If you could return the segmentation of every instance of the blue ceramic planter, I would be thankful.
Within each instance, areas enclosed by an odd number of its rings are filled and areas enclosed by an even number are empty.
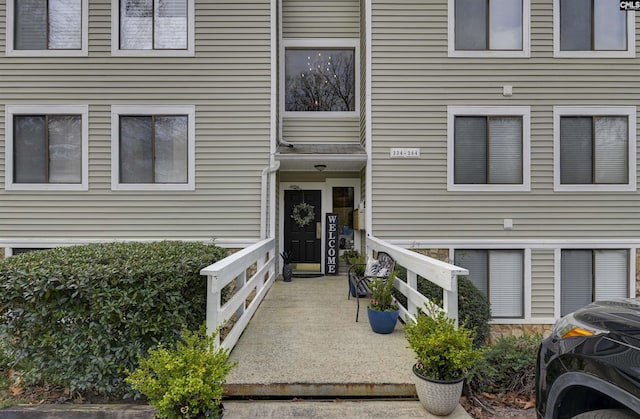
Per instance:
[[[398,319],[399,311],[385,312],[373,310],[367,307],[368,315],[369,322],[373,331],[380,334],[388,334],[392,333],[394,329]]]

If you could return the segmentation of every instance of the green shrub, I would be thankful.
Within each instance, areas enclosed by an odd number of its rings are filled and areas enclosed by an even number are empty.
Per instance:
[[[473,348],[473,332],[463,326],[455,327],[455,322],[439,310],[430,310],[425,306],[426,311],[429,315],[420,312],[415,322],[408,322],[405,326],[404,331],[410,347],[416,355],[417,361],[416,368],[417,372],[431,379],[447,381],[458,379],[466,375],[467,370],[480,358],[480,350]]]
[[[137,390],[147,396],[149,403],[158,409],[158,417],[171,419],[178,418],[190,418],[210,416],[216,418],[221,412],[221,402],[223,394],[223,385],[229,372],[236,364],[228,361],[228,350],[214,347],[215,335],[207,337],[204,325],[198,332],[185,331],[174,349],[161,345],[156,349],[149,350],[149,357],[139,359],[139,367],[125,380]]]
[[[466,277],[458,277],[458,315],[460,324],[473,331],[475,335],[474,342],[474,346],[478,348],[484,345],[488,340],[490,333],[490,328],[489,321],[491,318],[490,303],[484,294]],[[424,295],[437,305],[443,307],[443,289],[422,277],[418,276],[417,281],[418,291]],[[397,267],[399,277],[406,279],[406,268],[402,267]],[[396,294],[396,298],[404,304],[406,304],[406,299],[400,298],[404,296]]]
[[[198,243],[173,242],[166,241],[151,243],[114,243],[67,247],[23,254],[0,261],[0,336],[5,336],[4,344],[28,383],[44,382],[81,392],[89,391],[109,397],[129,396],[129,386],[124,382],[125,370],[135,368],[138,356],[161,343],[174,342],[184,326],[195,330],[204,322],[206,306],[206,280],[198,273],[201,269],[225,256],[225,249]]]
[[[471,388],[475,391],[494,393],[510,392],[522,395],[531,395],[535,388],[535,370],[538,347],[542,339],[542,335],[525,335],[520,337],[508,337],[498,338],[494,344],[486,347],[482,359],[475,364],[468,377]]]

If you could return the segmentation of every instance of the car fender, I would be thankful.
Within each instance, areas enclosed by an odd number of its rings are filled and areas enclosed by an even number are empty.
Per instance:
[[[578,386],[591,388],[616,400],[640,415],[640,399],[628,392],[606,381],[592,375],[581,372],[568,372],[563,374],[554,381],[549,392],[547,403],[547,407],[545,415],[545,419],[555,419],[555,413],[562,400],[563,395],[568,389]]]

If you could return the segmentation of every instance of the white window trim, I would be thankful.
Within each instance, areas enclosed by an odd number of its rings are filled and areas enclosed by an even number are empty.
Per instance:
[[[112,191],[195,191],[195,106],[191,105],[142,105],[113,105],[111,108],[111,150],[112,148],[111,159],[112,163],[111,174]],[[187,115],[188,119],[188,157],[187,182],[178,184],[146,184],[120,183],[119,175],[120,171],[119,150],[119,117],[122,115]]]
[[[554,120],[554,191],[559,192],[582,192],[586,191],[609,192],[636,191],[636,107],[632,106],[614,107],[586,106],[554,106],[553,110]],[[628,116],[628,183],[624,184],[561,184],[560,180],[560,120],[562,116]]]
[[[89,18],[89,0],[82,0],[81,31],[82,40],[80,49],[56,49],[34,50],[20,50],[14,49],[15,41],[14,37],[15,29],[15,24],[14,20],[15,16],[14,2],[17,0],[7,0],[6,5],[6,56],[13,56],[36,57],[48,57],[52,56],[61,57],[88,56]]]
[[[5,110],[5,189],[8,191],[88,191],[88,139],[89,135],[88,120],[88,105],[6,105]],[[14,153],[13,146],[14,142],[13,129],[13,119],[14,115],[24,115],[27,114],[41,114],[45,115],[68,114],[81,115],[82,127],[82,137],[81,141],[82,151],[81,173],[82,177],[81,183],[68,184],[64,183],[13,183],[13,176],[14,166],[13,157]]]
[[[554,58],[633,58],[636,56],[635,35],[635,11],[627,10],[627,50],[615,51],[600,50],[592,51],[561,51],[560,46],[560,0],[553,0],[553,38]]]
[[[601,246],[595,246],[592,244],[579,244],[554,249],[554,314],[556,319],[561,317],[561,263],[561,255],[563,249],[581,249],[592,250],[613,249],[628,250],[629,259],[628,262],[628,289],[629,291],[627,297],[636,298],[636,280],[635,276],[636,270],[636,248],[632,248],[621,246],[617,246],[613,244]]]
[[[187,0],[187,49],[120,49],[120,0],[112,0],[111,14],[112,26],[111,36],[112,40],[111,49],[112,56],[159,57],[164,57],[195,56],[195,4],[194,0]]]
[[[449,248],[450,260],[455,260],[455,249],[498,250],[514,250],[523,251],[523,265],[524,269],[523,276],[523,317],[505,318],[490,318],[490,324],[536,324],[538,323],[553,322],[549,319],[532,318],[532,312],[531,299],[532,295],[531,270],[531,257],[532,255],[531,248],[525,248],[514,246],[466,246],[462,245],[455,248]]]
[[[305,112],[285,111],[285,101],[281,99],[280,108],[281,116],[288,118],[308,118],[312,119],[333,118],[359,118],[360,112],[360,40],[356,38],[332,39],[317,39],[286,39],[282,40],[280,50],[280,82],[280,97],[285,98],[285,52],[287,48],[350,48],[354,49],[354,66],[355,100],[354,111],[334,112]]]
[[[455,0],[448,0],[448,57],[471,57],[494,58],[530,58],[530,0],[522,0],[522,8],[523,12],[522,19],[522,50],[455,50]]]
[[[530,106],[512,106],[508,107],[488,106],[448,106],[447,111],[448,115],[447,132],[447,191],[458,191],[475,192],[479,191],[496,192],[530,192]],[[507,116],[522,116],[523,139],[523,182],[519,184],[454,184],[454,165],[455,161],[454,144],[454,121],[456,116],[465,116],[463,115],[486,116],[496,115]]]

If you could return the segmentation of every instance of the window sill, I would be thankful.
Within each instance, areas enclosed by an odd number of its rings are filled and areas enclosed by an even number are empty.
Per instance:
[[[581,185],[583,184],[575,185],[571,184],[563,185],[556,184],[554,187],[554,192],[623,192],[636,192],[636,184],[595,184]]]
[[[450,192],[530,192],[530,184],[511,184],[507,185],[487,184],[448,184],[447,190]]]
[[[8,183],[4,186],[6,191],[32,191],[55,192],[82,191],[80,192],[88,191],[88,184],[26,184]]]
[[[155,191],[159,192],[182,191],[195,191],[195,185],[190,183],[185,184],[112,184],[112,191]]]

